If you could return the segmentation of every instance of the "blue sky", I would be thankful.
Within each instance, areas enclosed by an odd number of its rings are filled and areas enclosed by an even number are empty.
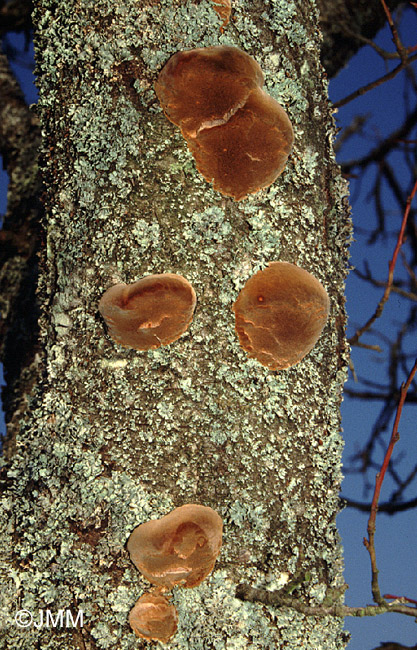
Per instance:
[[[376,546],[381,592],[416,598],[417,555],[416,551],[417,515],[415,509],[391,517],[381,513],[377,517]],[[406,113],[404,84],[405,74],[401,73],[395,79],[373,90],[340,109],[336,116],[336,122],[339,127],[347,126],[356,115],[371,115],[365,127],[365,137],[357,136],[348,141],[338,156],[341,162],[360,157],[376,146],[378,142],[402,124]],[[388,188],[384,188],[382,196],[389,217],[388,230],[393,235],[370,246],[366,232],[371,231],[376,222],[373,201],[368,197],[375,178],[376,166],[350,182],[355,239],[351,251],[351,264],[362,271],[366,259],[378,280],[386,280],[388,269],[402,215]],[[369,556],[362,543],[366,530],[368,515],[346,508],[338,517],[338,526],[343,539],[345,560],[345,580],[350,585],[345,597],[348,605],[372,603]],[[392,614],[374,618],[346,620],[346,627],[352,634],[349,650],[375,649],[381,642],[396,641],[408,646],[417,644],[417,629],[413,618]],[[386,65],[371,47],[365,45],[330,84],[330,97],[335,102],[387,72]],[[345,396],[342,411],[345,444],[344,461],[348,464],[349,458],[363,446],[380,408],[380,403],[356,400]],[[351,273],[346,286],[349,336],[372,315],[384,289],[371,287]],[[382,346],[382,353],[356,348],[352,349],[352,358],[357,374],[382,384],[387,375],[387,344],[377,333],[366,333],[361,341]],[[417,408],[417,404],[405,406],[399,428],[401,437],[393,455],[406,454],[398,468],[403,476],[416,464]],[[375,325],[375,330],[392,337],[408,313],[406,303],[392,294],[382,317]],[[373,492],[364,492],[364,483],[360,474],[346,475],[341,493],[348,498],[369,502]],[[401,35],[406,46],[417,43],[417,12],[409,8],[401,24]],[[401,154],[396,154],[390,158],[402,181],[405,197],[414,182]],[[387,50],[393,51],[390,29],[384,28],[375,41]],[[417,354],[417,337],[415,329],[407,338],[406,348],[415,358]],[[386,476],[381,495],[381,502],[388,500],[394,483]],[[416,480],[403,495],[406,500],[416,496]],[[400,258],[397,263],[395,278],[406,276]],[[350,376],[347,386],[353,390],[360,389]],[[392,420],[384,437],[384,449],[391,433]],[[383,462],[383,447],[378,450],[377,458]],[[367,479],[374,485],[374,473],[370,472]],[[417,138],[417,128],[411,138]],[[414,365],[410,359],[408,370]],[[399,376],[399,383],[407,378]]]
[[[381,514],[377,517],[376,547],[382,593],[389,592],[417,599],[416,585],[417,567],[416,541],[417,535],[417,513],[413,510],[391,517]],[[357,136],[349,141],[339,156],[341,161],[356,158],[375,146],[378,141],[401,124],[405,115],[404,88],[404,72],[398,77],[340,109],[336,116],[336,123],[341,127],[348,125],[354,116],[360,114],[372,114],[365,128],[365,138]],[[375,220],[373,205],[367,196],[373,185],[375,170],[371,170],[351,181],[352,216],[355,228],[355,241],[351,248],[352,265],[363,270],[364,259],[368,260],[378,280],[386,280],[388,263],[394,247],[396,232],[402,219],[397,206],[388,189],[383,192],[384,203],[390,216],[388,231],[394,235],[369,247],[366,233],[372,230]],[[369,558],[361,540],[366,535],[367,515],[346,508],[338,517],[338,526],[343,539],[346,566],[345,579],[349,586],[346,596],[347,605],[360,605],[372,603]],[[393,640],[409,646],[417,643],[416,625],[411,617],[389,614],[373,618],[346,620],[346,628],[353,634],[348,650],[371,650],[384,641]],[[386,65],[371,47],[363,47],[349,64],[330,84],[330,99],[337,101],[364,84],[386,73]],[[345,448],[344,458],[346,463],[367,438],[379,408],[378,403],[353,400],[346,396],[342,408]],[[347,308],[349,316],[348,336],[352,335],[357,325],[363,324],[372,313],[384,289],[374,289],[350,273],[347,283]],[[353,348],[352,356],[357,374],[381,382],[386,378],[386,345],[378,335],[372,333],[364,335],[363,342],[378,343],[383,347],[382,353]],[[404,410],[400,427],[401,438],[394,453],[407,452],[398,469],[404,473],[417,462],[416,446],[417,434],[417,405],[408,405]],[[376,329],[389,336],[404,319],[407,311],[403,301],[393,294]],[[369,501],[372,495],[365,491],[361,475],[346,475],[342,490],[344,496],[358,500]],[[22,84],[28,104],[36,102],[36,90],[33,85],[33,75],[29,67],[13,64],[14,68]],[[417,40],[417,12],[409,9],[403,21],[402,34],[406,45],[413,45]],[[5,212],[7,177],[2,170],[0,176],[0,214]],[[388,50],[393,50],[390,31],[386,28],[377,37],[376,42]],[[407,348],[417,356],[416,330],[407,337]],[[402,175],[405,194],[412,184],[408,169],[404,168]],[[383,485],[381,501],[389,499],[391,485],[389,477]],[[408,499],[416,496],[416,481],[403,496]],[[14,43],[23,50],[24,41],[22,36],[17,35]],[[403,276],[404,272],[399,259],[395,278]],[[395,154],[396,169],[403,164],[402,156]],[[351,376],[347,385],[353,389],[358,389]],[[387,443],[390,431],[389,426],[384,439]],[[378,457],[382,463],[383,451],[381,447]],[[368,479],[373,485],[374,475],[370,473]],[[26,54],[18,59],[28,60]],[[413,68],[417,74],[417,63]]]

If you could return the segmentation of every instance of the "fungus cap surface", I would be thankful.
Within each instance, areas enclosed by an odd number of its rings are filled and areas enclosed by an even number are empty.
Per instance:
[[[223,525],[220,517],[212,508],[194,504],[185,504],[159,519],[149,521],[138,526],[130,535],[127,546],[132,561],[142,574],[153,584],[168,588],[181,584],[185,587],[195,587],[212,571],[221,546]]]
[[[192,319],[196,301],[196,297],[193,287],[186,279],[179,275],[167,273],[147,276],[130,285],[122,283],[110,287],[103,295],[99,303],[99,309],[108,327],[110,336],[119,344],[139,350],[155,349],[162,345],[166,345],[178,339],[187,329]]]
[[[261,68],[253,58],[237,48],[228,46],[216,46],[176,52],[168,61],[160,73],[155,84],[155,90],[165,114],[171,122],[180,127],[184,137],[195,137],[202,128],[209,128],[215,123],[225,122],[246,100],[251,89],[263,85],[263,74]]]
[[[155,84],[155,90],[165,114],[171,122],[179,126],[196,161],[197,170],[220,192],[237,200],[270,185],[283,170],[293,144],[293,131],[288,116],[280,105],[262,90],[263,76],[261,69],[253,58],[237,48],[228,46],[216,46],[178,52],[166,63]]]
[[[196,161],[196,166],[206,179],[213,183],[214,189],[239,200],[247,195],[272,184],[284,168],[291,149],[292,135],[292,128],[285,112],[275,100],[257,87],[249,94],[245,105],[222,126],[201,131],[198,137],[188,143]]]
[[[317,341],[327,320],[329,309],[329,299],[325,290],[319,281],[305,270],[293,264],[285,262],[271,262],[266,269],[259,271],[249,279],[240,293],[233,307],[237,333],[241,345],[251,358],[255,358],[263,365],[273,370],[285,369],[298,363],[313,347]]]
[[[129,622],[131,627],[137,636],[149,640],[158,640],[166,644],[176,631],[177,627],[178,615],[175,606],[169,603],[168,599],[160,594],[146,593],[136,603],[130,612],[129,617]]]

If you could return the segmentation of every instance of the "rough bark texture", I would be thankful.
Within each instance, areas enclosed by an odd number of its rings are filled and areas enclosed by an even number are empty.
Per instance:
[[[90,0],[37,0],[35,19],[47,210],[46,240],[40,277],[41,337],[46,362],[28,399],[31,412],[22,417],[9,465],[1,518],[1,544],[10,573],[3,580],[2,648],[146,648],[148,643],[136,640],[127,623],[128,612],[147,585],[129,561],[124,543],[135,526],[190,501],[212,506],[225,522],[223,551],[211,577],[194,589],[175,589],[173,600],[179,612],[178,631],[168,648],[312,648],[334,650],[344,647],[341,619],[310,619],[296,612],[238,600],[234,593],[239,582],[272,589],[283,587],[311,603],[339,601],[343,583],[341,553],[334,519],[338,509],[341,443],[339,409],[347,359],[343,294],[350,226],[346,208],[346,186],[334,161],[331,144],[334,131],[319,54],[318,17],[313,2],[285,0],[235,2],[232,21],[222,35],[211,3]],[[220,43],[235,44],[254,56],[264,70],[267,90],[287,109],[295,130],[295,148],[285,172],[270,189],[237,203],[214,192],[198,173],[179,131],[161,114],[152,86],[159,70],[174,51]],[[231,306],[248,277],[274,259],[297,263],[316,275],[327,289],[331,300],[331,317],[317,346],[299,365],[276,374],[248,359],[237,343]],[[192,282],[199,301],[189,332],[173,344],[145,354],[117,347],[106,335],[96,307],[103,291],[117,281],[131,282],[147,273],[178,272]],[[84,612],[84,627],[17,626],[13,616],[25,608],[39,621],[39,610]]]
[[[360,36],[372,40],[386,22],[386,16],[380,0],[317,0],[317,4],[320,14],[320,26],[323,33],[322,55],[322,62],[330,78],[334,76],[365,43]],[[401,0],[387,0],[386,4],[392,12],[405,1]]]

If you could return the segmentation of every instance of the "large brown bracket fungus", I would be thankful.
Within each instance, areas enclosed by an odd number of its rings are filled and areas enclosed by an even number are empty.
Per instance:
[[[272,184],[284,169],[293,141],[293,130],[287,114],[279,104],[262,90],[263,76],[261,68],[253,58],[238,48],[227,46],[216,46],[179,52],[170,58],[162,70],[155,84],[155,91],[167,118],[179,127],[195,159],[197,168],[216,190],[237,200]]]
[[[191,587],[198,586],[212,570],[221,547],[223,526],[221,517],[210,507],[192,504],[185,504],[159,519],[149,521],[138,526],[130,535],[127,546],[132,561],[139,570],[152,584],[170,589],[176,585]]]
[[[286,369],[301,361],[310,351],[317,341],[327,320],[329,309],[329,299],[325,290],[319,281],[312,275],[303,269],[293,264],[285,262],[271,262],[265,270],[259,271],[249,279],[240,293],[233,307],[236,321],[236,329],[241,345],[251,358],[255,358],[263,365],[273,370]]]
[[[190,588],[199,585],[212,570],[221,548],[223,523],[221,518],[212,508],[194,504],[185,504],[159,519],[149,521],[136,527],[128,539],[127,547],[132,561],[139,570],[156,588],[153,593],[142,595],[129,614],[129,622],[136,635],[151,640],[159,640],[165,643],[175,633],[177,626],[177,613],[175,608],[163,594],[177,585]]]
[[[134,283],[129,285],[122,283],[110,287],[104,294],[99,303],[99,309],[108,327],[110,336],[119,344],[139,350],[155,349],[162,345],[166,345],[178,339],[187,329],[192,320],[196,302],[196,295],[192,286],[186,279],[179,275],[167,273],[146,276]]]

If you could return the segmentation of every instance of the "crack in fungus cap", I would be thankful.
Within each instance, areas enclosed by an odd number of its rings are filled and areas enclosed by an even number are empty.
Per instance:
[[[215,46],[179,52],[172,56],[161,71],[155,84],[155,90],[166,117],[179,127],[195,159],[197,168],[216,190],[237,200],[272,184],[283,171],[293,143],[293,131],[288,116],[278,102],[262,90],[264,80],[261,68],[253,58],[238,48],[227,46]]]
[[[194,504],[185,504],[159,519],[151,520],[136,527],[128,539],[127,547],[132,561],[139,570],[152,584],[169,589],[176,585],[181,585],[188,588],[198,586],[212,570],[221,548],[223,523],[221,517],[210,507]]]
[[[139,350],[145,350],[154,349],[173,342],[179,338],[187,329],[192,320],[196,302],[196,295],[192,286],[186,279],[179,275],[167,273],[146,276],[134,283],[129,285],[122,283],[110,287],[103,295],[99,303],[99,309],[108,327],[110,336],[119,344]]]

